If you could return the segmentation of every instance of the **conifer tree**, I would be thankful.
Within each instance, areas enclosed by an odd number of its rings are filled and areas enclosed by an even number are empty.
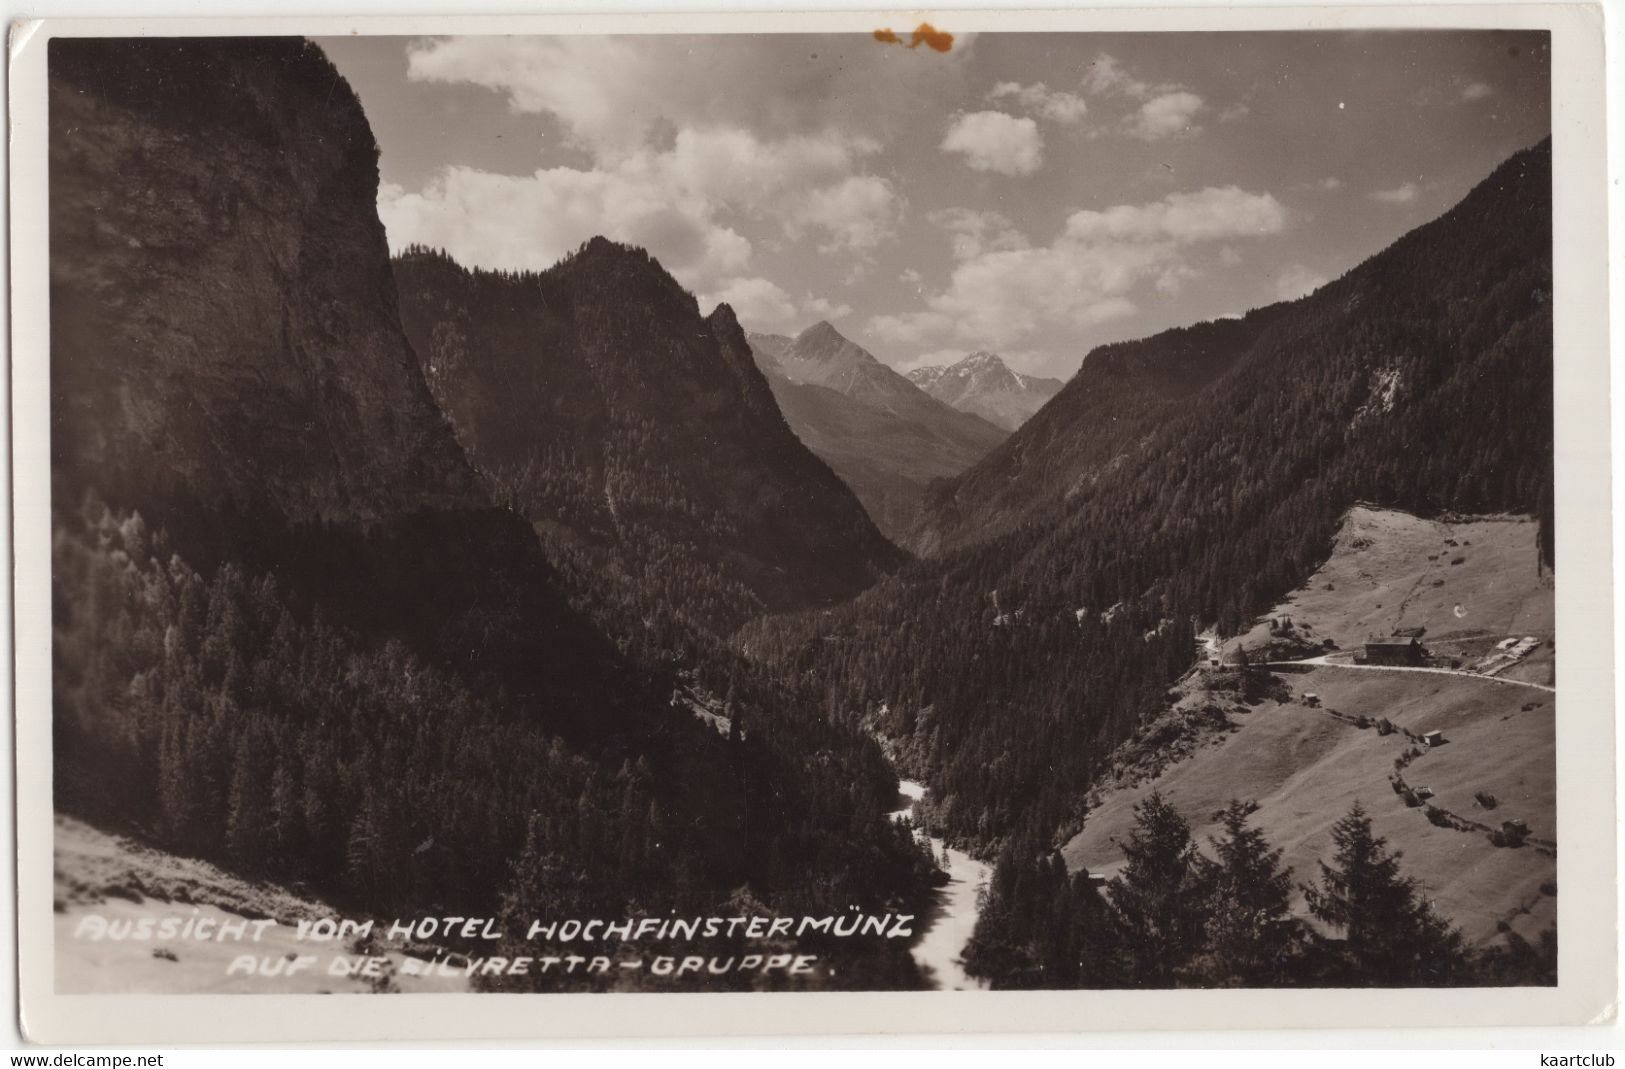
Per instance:
[[[1108,887],[1108,898],[1117,912],[1131,966],[1131,980],[1141,987],[1173,987],[1185,976],[1188,965],[1203,948],[1208,896],[1205,866],[1191,838],[1187,822],[1156,792],[1135,807],[1136,826],[1123,845],[1127,865]]]
[[[246,871],[257,872],[263,866],[266,835],[266,801],[260,768],[263,758],[252,732],[244,732],[239,736],[233,759],[228,801],[226,838],[227,848],[233,860]]]
[[[1292,870],[1280,867],[1281,850],[1271,848],[1262,832],[1249,824],[1249,817],[1258,809],[1257,803],[1234,800],[1217,815],[1224,829],[1224,837],[1210,840],[1217,859],[1211,863],[1212,901],[1208,933],[1213,984],[1257,987],[1285,981],[1290,958],[1301,937],[1301,929],[1291,915]]]
[[[1311,911],[1317,919],[1344,930],[1342,954],[1346,983],[1361,986],[1430,986],[1451,984],[1464,959],[1461,935],[1420,896],[1417,883],[1399,872],[1400,852],[1386,850],[1386,840],[1373,833],[1370,817],[1358,802],[1332,829],[1336,850],[1331,865],[1321,862],[1320,886],[1304,885]]]

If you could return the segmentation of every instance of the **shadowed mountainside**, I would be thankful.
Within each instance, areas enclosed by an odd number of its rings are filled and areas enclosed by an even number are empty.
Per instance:
[[[852,596],[906,559],[881,536],[847,487],[795,437],[781,416],[732,312],[725,304],[704,318],[690,296],[647,253],[598,238],[544,273],[513,275],[464,269],[442,254],[413,249],[395,261],[406,330],[420,353],[429,381],[474,460],[515,506],[553,538],[602,549],[614,567],[628,570],[649,599],[671,606],[704,627],[724,634],[758,613],[824,605]]]
[[[1305,494],[1341,497],[1345,508],[1365,485],[1371,498],[1423,510],[1537,510],[1542,486],[1550,484],[1550,144],[1545,142],[1514,155],[1451,210],[1306,298],[1093,351],[1070,382],[1042,412],[975,467],[933,491],[914,542],[928,552],[969,545],[1023,525],[1056,523],[1102,496],[1105,482],[1152,492],[1152,479],[1199,494],[1216,483],[1192,484],[1191,474],[1296,473]],[[1159,450],[1167,453],[1171,469],[1160,473]]]

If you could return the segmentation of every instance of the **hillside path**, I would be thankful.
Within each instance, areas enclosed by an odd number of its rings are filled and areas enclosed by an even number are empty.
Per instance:
[[[1464,670],[1426,667],[1356,664],[1333,660],[1324,656],[1300,660],[1266,662],[1267,667],[1298,666],[1329,667],[1351,670],[1357,670],[1438,674],[1462,677],[1502,684],[1528,687],[1556,694],[1556,687],[1527,681],[1486,675]]]

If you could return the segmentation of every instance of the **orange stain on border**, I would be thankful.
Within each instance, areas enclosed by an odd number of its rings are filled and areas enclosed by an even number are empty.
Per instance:
[[[936,29],[928,23],[922,23],[913,32],[911,42],[908,47],[914,48],[923,43],[937,52],[947,52],[951,50],[954,38],[952,34]]]
[[[910,39],[905,47],[913,49],[923,44],[937,52],[948,52],[952,48],[954,37],[951,33],[938,30],[929,23],[921,23],[911,34]],[[903,40],[888,27],[873,31],[874,38],[881,43],[903,45]]]

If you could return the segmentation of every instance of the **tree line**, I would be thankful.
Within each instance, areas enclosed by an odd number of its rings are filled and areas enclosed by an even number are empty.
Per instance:
[[[1389,850],[1358,802],[1332,828],[1333,853],[1310,879],[1299,883],[1251,819],[1257,805],[1236,800],[1215,815],[1222,832],[1202,851],[1182,814],[1155,792],[1135,807],[1135,825],[1122,844],[1125,861],[1121,873],[1100,886],[1087,872],[1069,873],[1058,853],[1042,849],[1030,835],[1011,840],[1002,848],[965,961],[967,970],[998,988],[1393,987],[1555,985],[1557,953],[1555,932],[1548,930],[1533,944],[1509,932],[1505,946],[1474,950],[1400,869],[1401,853]],[[1315,925],[1294,913],[1294,898],[1301,892]]]
[[[887,816],[897,782],[878,757],[856,776],[851,732],[812,716],[760,714],[735,696],[736,730],[722,736],[681,709],[646,709],[633,737],[570,737],[501,690],[440,666],[405,641],[362,633],[265,573],[225,560],[206,574],[191,567],[138,513],[113,510],[91,496],[75,514],[59,516],[53,549],[55,791],[58,808],[253,878],[272,879],[362,915],[395,916],[441,911],[529,918],[582,909],[601,916],[717,911],[742,893],[772,913],[920,909],[936,872],[933,858]],[[883,941],[844,941],[827,949],[841,986],[916,986],[920,981],[905,948]],[[549,865],[569,879],[537,882],[533,874]]]

